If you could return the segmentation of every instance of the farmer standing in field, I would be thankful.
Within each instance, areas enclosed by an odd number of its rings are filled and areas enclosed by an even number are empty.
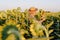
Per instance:
[[[40,36],[42,35],[43,37],[43,34],[39,35],[41,34],[39,33],[40,29],[42,29],[44,26],[42,24],[43,21],[45,21],[44,15],[44,11],[42,14],[40,19],[42,19],[40,21],[36,20],[35,16],[37,13],[37,11],[38,9],[34,7],[32,7],[29,9],[29,13],[30,17],[29,15],[30,20],[32,20],[33,27],[32,25],[30,28],[30,30],[33,36],[35,37],[40,35]]]
[[[37,21],[35,17],[35,16],[37,13],[38,9],[34,7],[31,7],[29,10],[29,14],[30,18],[32,18],[36,20],[37,22],[38,20]],[[45,21],[45,15],[44,10],[41,14],[41,18],[39,19],[42,19],[38,22],[43,23],[41,22]]]

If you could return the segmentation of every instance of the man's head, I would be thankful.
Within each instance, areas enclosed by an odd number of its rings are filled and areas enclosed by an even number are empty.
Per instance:
[[[38,9],[34,7],[32,7],[28,10],[29,12],[29,14],[34,15],[36,14],[36,12]]]

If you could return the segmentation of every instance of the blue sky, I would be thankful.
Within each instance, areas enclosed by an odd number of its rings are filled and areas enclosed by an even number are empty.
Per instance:
[[[38,8],[41,9],[52,11],[60,11],[60,0],[0,0],[0,10],[10,9],[14,8],[21,7],[22,11],[23,10],[27,8],[29,8],[33,6]]]

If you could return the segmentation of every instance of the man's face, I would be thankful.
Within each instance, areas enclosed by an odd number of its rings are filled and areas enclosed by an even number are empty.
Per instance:
[[[31,7],[29,10],[29,14],[33,16],[37,15],[36,14],[36,12],[38,9],[34,7]]]
[[[30,11],[29,13],[34,16],[35,14],[36,16],[36,11]]]

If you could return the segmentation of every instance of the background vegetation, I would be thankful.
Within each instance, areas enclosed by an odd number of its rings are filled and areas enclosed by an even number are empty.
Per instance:
[[[21,12],[21,8],[19,6],[18,8],[9,10],[9,9],[4,11],[0,11],[0,40],[58,40],[56,39],[60,40],[60,12],[55,12],[45,11],[44,14],[46,15],[44,15],[46,19],[47,20],[43,21],[42,25],[45,27],[41,27],[43,28],[36,32],[33,32],[37,29],[34,29],[34,23],[32,22],[33,21],[28,19],[29,15],[28,9],[27,9],[23,12]],[[41,15],[44,10],[40,9],[37,13],[36,15],[36,19],[39,20],[40,20],[40,19],[42,15]]]

